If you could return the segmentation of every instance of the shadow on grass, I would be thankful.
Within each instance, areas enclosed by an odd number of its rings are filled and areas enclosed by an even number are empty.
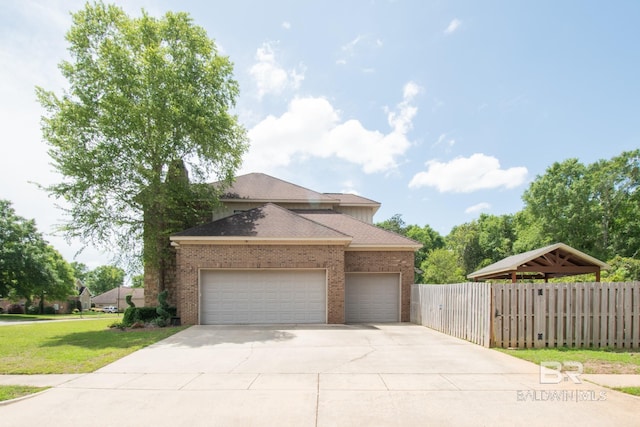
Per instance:
[[[78,347],[89,349],[126,348],[143,346],[147,346],[170,336],[184,329],[184,327],[168,327],[170,328],[144,329],[124,331],[116,329],[109,329],[97,331],[75,332],[70,333],[53,337],[42,342],[39,346],[44,347],[69,346]]]
[[[0,315],[0,323],[5,322],[25,322],[38,321],[51,320],[49,319],[33,317],[25,315],[19,315],[4,314]]]

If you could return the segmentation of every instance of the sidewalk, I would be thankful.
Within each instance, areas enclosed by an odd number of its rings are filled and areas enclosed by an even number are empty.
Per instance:
[[[24,385],[40,387],[57,387],[69,382],[90,374],[52,374],[48,375],[42,374],[37,375],[0,375],[0,385]],[[640,387],[640,375],[624,374],[582,374],[580,378],[591,383],[611,388],[626,387]]]
[[[87,374],[39,374],[37,375],[0,375],[0,385],[21,385],[39,387],[57,387],[67,382],[72,381]]]
[[[612,388],[625,387],[640,387],[640,375],[624,374],[582,374],[581,377],[583,380],[603,386]]]

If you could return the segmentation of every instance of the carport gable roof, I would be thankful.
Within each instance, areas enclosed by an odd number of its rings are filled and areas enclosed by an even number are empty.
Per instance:
[[[594,272],[609,268],[607,264],[563,243],[558,243],[509,257],[467,275],[468,278],[477,280],[494,279],[510,279],[513,273],[521,273],[533,278],[558,277]]]
[[[338,213],[331,210],[294,210],[298,215],[348,235],[352,236],[353,239],[347,250],[415,250],[419,249],[424,245],[411,239],[364,222],[345,214]]]
[[[271,203],[267,203],[263,206],[238,213],[228,217],[179,232],[174,234],[170,237],[171,241],[179,243],[203,244],[242,243],[267,244],[281,244],[285,243],[304,244],[332,244],[347,245],[353,240],[350,236],[296,214],[286,209]]]

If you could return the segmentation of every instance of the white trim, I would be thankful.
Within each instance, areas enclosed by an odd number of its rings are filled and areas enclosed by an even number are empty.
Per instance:
[[[296,245],[337,245],[348,246],[352,240],[350,237],[340,238],[264,238],[233,236],[171,236],[170,239],[173,245],[180,245],[180,243],[192,245],[207,245],[216,244],[221,245],[225,244],[234,245],[242,245],[246,244],[255,245],[281,245],[285,244]]]

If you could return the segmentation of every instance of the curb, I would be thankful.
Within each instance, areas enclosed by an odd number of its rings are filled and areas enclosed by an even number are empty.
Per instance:
[[[54,387],[48,387],[44,390],[41,390],[41,391],[16,398],[3,401],[0,401],[0,407],[8,405],[19,402],[23,400],[26,400],[44,393],[48,391]]]

